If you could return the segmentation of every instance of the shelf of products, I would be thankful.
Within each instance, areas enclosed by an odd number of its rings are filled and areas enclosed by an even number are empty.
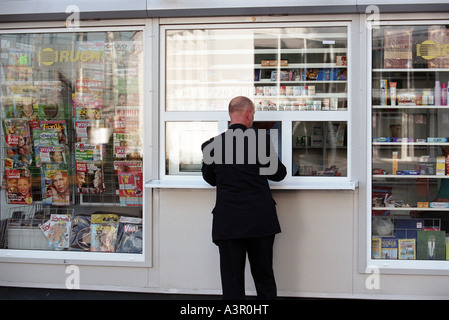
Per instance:
[[[448,103],[449,57],[442,48],[449,42],[449,33],[444,25],[423,25],[419,26],[383,26],[373,32],[372,79],[372,239],[372,259],[427,260],[449,260],[449,249],[446,235],[449,231],[449,108]]]
[[[116,235],[121,218],[140,219],[137,229],[141,231],[143,178],[142,121],[142,98],[143,50],[142,31],[75,32],[1,35],[0,68],[1,115],[2,119],[1,152],[2,185],[0,243],[4,249],[75,250],[68,243],[78,220],[90,220],[84,226],[93,237],[98,236],[94,243],[85,239],[89,246],[81,249],[85,251],[117,252],[118,244]],[[57,236],[65,241],[63,246],[51,244]],[[42,245],[36,246],[29,236],[37,237]],[[103,249],[93,250],[100,242],[106,245]],[[97,220],[100,227],[91,232]]]
[[[256,109],[255,120],[257,125],[278,130],[278,145],[284,164],[291,168],[291,176],[312,176],[347,177],[347,142],[349,81],[348,76],[348,28],[346,23],[338,23],[332,26],[314,25],[307,26],[269,27],[269,24],[256,28],[229,29],[222,25],[216,28],[194,29],[180,26],[164,29],[165,43],[165,109],[163,113],[165,132],[165,157],[160,161],[166,165],[162,175],[199,175],[201,164],[200,145],[207,139],[226,129],[228,118],[227,112],[229,101],[236,96],[246,96],[253,100]],[[283,135],[289,137],[289,151],[280,148]],[[331,141],[336,139],[337,131],[341,146]],[[301,139],[312,143],[301,145]]]

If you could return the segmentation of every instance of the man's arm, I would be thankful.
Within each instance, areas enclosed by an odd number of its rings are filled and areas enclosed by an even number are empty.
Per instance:
[[[215,163],[207,164],[204,161],[204,149],[208,144],[212,142],[212,139],[211,139],[202,144],[201,148],[203,152],[203,156],[202,169],[201,167],[202,172],[202,176],[204,180],[208,183],[213,186],[216,186],[216,184]]]

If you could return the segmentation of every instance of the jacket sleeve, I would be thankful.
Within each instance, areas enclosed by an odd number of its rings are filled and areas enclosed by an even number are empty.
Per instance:
[[[286,168],[279,158],[277,159],[278,161],[277,170],[274,174],[266,176],[268,180],[274,181],[278,182],[282,180],[286,177],[287,172]]]
[[[216,184],[215,163],[207,164],[204,161],[204,154],[203,152],[203,156],[202,169],[201,167],[202,172],[202,176],[205,181],[209,184],[213,186],[216,186]],[[202,151],[203,151],[205,146],[209,144],[213,140],[207,140],[201,147]]]

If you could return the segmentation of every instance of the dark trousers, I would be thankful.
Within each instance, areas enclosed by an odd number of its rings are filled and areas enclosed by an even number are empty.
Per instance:
[[[220,257],[220,266],[223,294],[223,299],[230,300],[243,300],[245,297],[245,283],[244,278],[246,258],[247,253],[250,266],[251,272],[255,285],[258,299],[276,299],[277,295],[277,289],[272,265],[273,259],[273,251],[274,235],[266,237],[242,239],[238,239],[222,240],[218,241]]]

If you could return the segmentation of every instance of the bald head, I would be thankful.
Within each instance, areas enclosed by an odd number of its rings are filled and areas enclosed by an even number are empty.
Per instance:
[[[243,96],[239,96],[234,98],[230,101],[228,109],[231,120],[231,124],[238,123],[244,124],[248,128],[252,126],[253,121],[254,117],[255,109],[253,102],[248,98]]]

